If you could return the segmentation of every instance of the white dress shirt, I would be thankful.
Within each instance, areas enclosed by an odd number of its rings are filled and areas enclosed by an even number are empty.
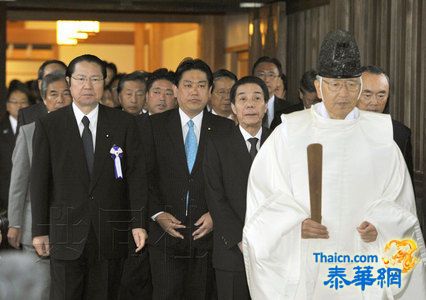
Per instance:
[[[259,151],[260,147],[260,143],[262,132],[262,127],[259,129],[255,136],[253,136],[249,133],[240,125],[239,124],[239,128],[242,134],[245,141],[246,141],[246,145],[249,152],[250,152],[251,147],[251,143],[248,140],[253,137],[258,139],[256,146],[257,151]]]
[[[13,116],[9,115],[9,119],[14,136],[15,134],[16,136],[17,125],[17,121]]]
[[[179,111],[181,122],[183,137],[183,141],[185,144],[185,139],[187,134],[189,130],[188,121],[191,120],[194,122],[194,129],[196,136],[197,140],[197,144],[199,144],[201,128],[203,115],[203,111],[202,111],[197,115],[195,117],[191,118],[187,116],[185,112],[179,108]]]
[[[269,129],[274,118],[275,111],[274,110],[275,97],[273,94],[272,97],[268,100],[267,105],[267,113],[268,123],[268,127]]]
[[[87,116],[90,122],[89,127],[90,130],[92,134],[93,146],[93,150],[95,151],[96,136],[97,126],[99,107],[99,105],[95,105],[97,106],[90,112],[86,115],[79,109],[77,105],[73,102],[72,105],[73,110],[79,130],[80,135],[81,137],[84,129],[84,125],[82,122],[82,117]]]

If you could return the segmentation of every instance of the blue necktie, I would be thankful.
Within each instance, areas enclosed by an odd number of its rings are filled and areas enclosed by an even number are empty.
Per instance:
[[[198,147],[197,140],[194,129],[194,122],[190,119],[187,123],[189,129],[185,139],[185,150],[188,168],[189,172],[191,173],[193,167],[195,162]]]
[[[192,170],[195,162],[198,147],[197,140],[194,130],[194,123],[191,119],[187,123],[189,129],[185,139],[185,151],[187,160],[187,164],[189,172],[190,174]],[[186,196],[185,209],[185,215],[188,216],[189,202],[189,191],[188,191]]]

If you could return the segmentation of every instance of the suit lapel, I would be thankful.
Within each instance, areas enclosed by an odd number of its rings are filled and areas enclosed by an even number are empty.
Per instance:
[[[72,162],[71,162],[75,167],[84,185],[88,186],[89,180],[89,176],[83,145],[79,130],[73,110],[70,104],[66,109],[66,116],[65,128],[64,132],[67,132],[67,145],[69,145],[68,152],[69,150],[69,156]]]
[[[233,144],[232,148],[236,151],[234,156],[236,160],[238,160],[243,167],[244,174],[248,173],[250,167],[252,162],[252,160],[246,144],[246,142],[239,128],[239,126],[236,126],[233,131],[233,135],[232,142]]]
[[[178,109],[176,109],[170,113],[168,121],[166,125],[167,131],[176,151],[176,163],[181,165],[179,167],[189,173],[187,164],[182,131],[181,121]]]
[[[90,185],[90,191],[93,189],[97,182],[102,171],[104,164],[105,166],[104,160],[110,156],[110,139],[112,138],[110,130],[109,131],[110,126],[108,117],[103,106],[99,104],[98,120],[97,122],[96,139],[94,158],[94,164],[92,177]]]
[[[262,131],[260,145],[261,147],[265,141],[268,137],[270,133],[269,129],[265,127],[262,127]]]

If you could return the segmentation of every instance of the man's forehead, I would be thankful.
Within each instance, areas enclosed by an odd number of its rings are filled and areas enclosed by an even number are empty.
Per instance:
[[[386,74],[376,74],[368,72],[364,72],[362,75],[363,85],[365,86],[378,87],[389,88],[389,83],[385,75]]]
[[[172,89],[174,83],[170,82],[169,80],[163,79],[157,79],[159,80],[155,80],[152,84],[152,88],[161,88]]]
[[[81,62],[76,63],[74,69],[74,73],[81,72],[88,72],[95,73],[95,72],[100,74],[102,71],[102,70],[101,66],[96,63],[92,62],[85,61],[81,61]]]
[[[145,87],[145,83],[139,80],[128,80],[124,82],[124,88],[143,88]]]
[[[251,83],[246,83],[248,84],[244,84],[238,87],[236,93],[237,95],[249,93],[258,93],[262,94],[263,93],[262,89],[259,85]]]
[[[48,84],[47,87],[48,90],[60,89],[61,88],[68,89],[68,85],[64,78],[59,80],[57,80]]]
[[[270,62],[263,62],[259,64],[256,67],[255,71],[277,71],[278,73],[278,69],[276,65]]]
[[[182,75],[181,79],[183,80],[187,79],[190,80],[191,78],[195,78],[198,80],[207,80],[207,75],[204,71],[197,69],[189,69],[182,73]]]

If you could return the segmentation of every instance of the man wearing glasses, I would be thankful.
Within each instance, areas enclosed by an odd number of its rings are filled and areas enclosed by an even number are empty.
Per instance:
[[[135,119],[127,113],[98,104],[102,96],[106,74],[105,64],[98,57],[87,54],[75,58],[70,63],[67,70],[67,79],[73,101],[72,105],[67,106],[50,113],[37,121],[33,141],[34,149],[32,162],[30,191],[31,195],[33,245],[38,255],[45,257],[50,255],[51,267],[51,292],[50,299],[116,299],[120,282],[123,257],[127,257],[128,243],[135,243],[137,252],[143,248],[147,234],[144,228],[144,209],[147,201],[144,165]],[[128,241],[129,226],[134,240]]]
[[[263,126],[270,128],[273,121],[277,125],[281,123],[279,119],[282,113],[284,113],[287,108],[291,107],[291,105],[283,99],[281,99],[274,95],[276,89],[279,83],[280,77],[282,73],[282,67],[280,61],[277,59],[266,56],[262,56],[253,64],[252,74],[257,77],[263,80],[268,88],[269,93],[270,97],[267,103],[267,113],[264,118]]]
[[[426,268],[424,243],[416,213],[416,206],[410,177],[401,152],[393,140],[391,118],[387,115],[361,111],[355,107],[362,91],[360,55],[358,47],[353,36],[345,31],[338,30],[328,34],[322,44],[319,56],[318,76],[315,85],[318,96],[323,101],[306,110],[285,115],[282,123],[270,136],[258,153],[252,165],[248,181],[246,218],[243,233],[243,250],[250,293],[253,299],[383,299],[387,298],[404,299],[415,298],[426,289]],[[404,275],[401,285],[380,286],[375,282],[362,289],[357,283],[357,269],[364,270],[365,265],[339,260],[323,261],[314,254],[346,255],[350,258],[361,255],[375,255],[378,259],[367,266],[376,279],[381,269],[387,272],[382,261],[386,244],[393,240],[403,240],[408,238],[414,240],[418,248],[418,262],[408,276]],[[311,217],[307,155],[307,146],[314,143],[322,144],[322,155],[316,156],[322,163],[322,206],[320,221],[314,221]],[[333,266],[340,277],[333,281]]]
[[[230,94],[230,90],[237,80],[236,75],[229,71],[224,69],[221,69],[213,73],[213,82],[211,100],[210,98],[211,113],[217,115],[227,118],[231,119],[235,118],[231,108]]]

